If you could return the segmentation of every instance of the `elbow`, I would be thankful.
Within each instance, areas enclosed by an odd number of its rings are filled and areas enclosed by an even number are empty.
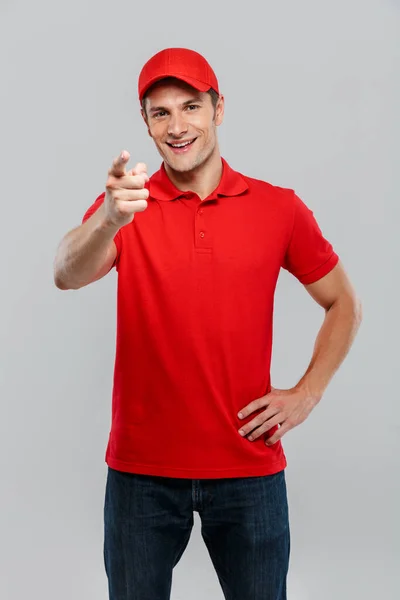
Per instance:
[[[57,260],[54,261],[53,270],[53,280],[54,284],[58,289],[63,290],[67,290],[72,289],[71,285],[68,285],[68,284],[65,279],[57,261]]]
[[[64,284],[61,280],[54,278],[54,283],[56,287],[60,290],[66,290],[71,289],[64,285]]]
[[[61,274],[59,266],[59,263],[56,256],[53,265],[53,280],[54,284],[58,289],[63,290],[67,290],[69,286],[66,286]]]
[[[84,287],[81,285],[78,286],[76,285],[69,284],[58,275],[54,273],[54,284],[58,289],[63,290],[77,290],[81,288],[79,287]]]
[[[53,275],[54,284],[58,289],[62,290],[66,290],[70,289],[65,283],[58,273],[55,271]]]
[[[54,284],[57,288],[61,290],[65,290],[66,288],[61,276],[60,271],[58,267],[57,261],[57,257],[54,261],[53,266],[53,280]]]
[[[75,288],[71,283],[67,281],[65,275],[65,271],[62,267],[63,264],[57,255],[54,260],[53,267],[53,280],[54,284],[58,289],[62,290],[66,290],[75,289]]]
[[[59,253],[60,251],[59,248],[53,262],[53,280],[54,284],[58,289],[62,290],[66,290],[67,288],[64,283],[61,274],[60,264],[60,260]]]
[[[360,325],[363,319],[363,307],[360,298],[356,297],[354,304],[354,312],[356,321],[358,326]]]
[[[355,325],[358,329],[362,321],[363,317],[363,308],[362,303],[360,299],[356,294],[352,293],[343,293],[336,299],[328,309],[336,307],[338,308],[338,310],[346,312],[351,317]]]
[[[354,321],[354,323],[357,329],[361,324],[363,317],[363,310],[362,303],[359,297],[354,295],[349,298],[348,302],[349,310],[350,311]]]

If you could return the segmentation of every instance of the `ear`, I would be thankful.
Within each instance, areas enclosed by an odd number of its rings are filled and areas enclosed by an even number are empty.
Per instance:
[[[222,124],[224,116],[224,97],[225,96],[221,95],[218,100],[215,111],[215,122],[216,126],[218,126]]]

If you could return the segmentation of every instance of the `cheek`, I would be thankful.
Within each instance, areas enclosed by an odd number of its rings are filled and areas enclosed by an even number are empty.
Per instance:
[[[149,135],[155,140],[157,140],[161,138],[165,135],[165,127],[164,127],[160,124],[154,125],[153,123],[153,125],[149,127]]]
[[[212,126],[212,125],[209,120],[204,118],[204,116],[197,115],[199,116],[192,115],[192,117],[190,120],[189,124],[193,127],[206,134],[208,133]]]
[[[199,120],[195,125],[194,121],[192,124],[194,129],[198,131],[199,132],[201,136],[201,140],[203,144],[207,144],[213,139],[214,135],[213,126],[208,123],[203,123],[205,122]]]

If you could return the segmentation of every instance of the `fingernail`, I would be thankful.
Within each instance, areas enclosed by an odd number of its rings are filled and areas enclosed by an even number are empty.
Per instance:
[[[242,430],[239,430],[239,434],[242,436],[246,435],[244,434],[246,433]]]
[[[240,412],[239,411],[238,416],[239,418],[243,418],[243,414]]]

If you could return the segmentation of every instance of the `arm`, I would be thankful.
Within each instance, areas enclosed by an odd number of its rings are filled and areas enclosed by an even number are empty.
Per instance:
[[[114,160],[106,182],[106,192],[98,197],[96,201],[89,209],[85,215],[83,224],[69,232],[62,240],[58,248],[54,263],[54,283],[60,289],[78,289],[104,276],[112,267],[118,254],[118,249],[114,239],[121,227],[133,221],[135,213],[146,209],[149,192],[144,186],[149,179],[147,173],[147,166],[143,163],[137,163],[134,169],[126,173],[126,164],[130,156],[125,150]]]
[[[271,388],[271,392],[251,402],[238,413],[238,418],[243,419],[256,410],[266,409],[241,427],[239,431],[241,435],[250,435],[248,439],[253,440],[273,429],[265,440],[266,445],[273,445],[288,431],[303,422],[320,400],[329,382],[349,351],[361,321],[361,305],[337,255],[332,246],[324,236],[312,212],[297,195],[293,192],[293,217],[290,237],[282,266],[296,276],[316,302],[325,309],[325,318],[317,336],[311,361],[304,375],[293,388],[283,390]]]
[[[317,336],[311,361],[305,373],[295,387],[285,390],[272,388],[270,393],[253,401],[241,410],[238,415],[239,419],[244,419],[255,411],[263,408],[266,409],[239,429],[240,435],[247,436],[251,442],[273,429],[265,440],[265,444],[269,446],[281,439],[289,430],[303,422],[320,400],[329,382],[349,351],[362,319],[361,306],[340,261],[329,273],[313,283],[305,285],[306,289],[318,304],[325,308],[325,318]]]
[[[117,249],[113,239],[120,227],[107,223],[104,212],[104,204],[102,204],[96,212],[81,225],[68,233],[61,241],[57,251],[54,263],[54,283],[61,290],[78,289],[104,276],[113,266],[117,253]]]
[[[304,375],[295,387],[300,390],[304,390],[305,394],[319,402],[328,384],[348,353],[356,335],[362,319],[362,311],[361,304],[345,271],[340,261],[327,275],[314,283],[309,284],[304,287],[314,300],[325,309],[325,318],[317,336],[311,361]]]

